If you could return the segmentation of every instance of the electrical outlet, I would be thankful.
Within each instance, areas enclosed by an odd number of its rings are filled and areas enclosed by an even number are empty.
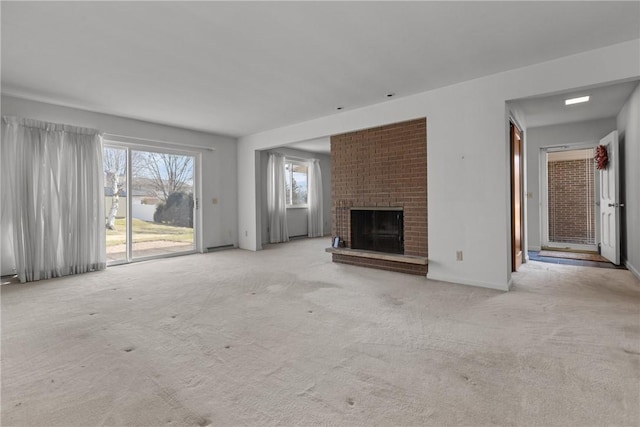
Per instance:
[[[249,231],[245,230],[245,237],[248,237],[248,232]]]
[[[460,250],[456,252],[456,260],[458,261],[462,261],[463,259],[463,251]]]

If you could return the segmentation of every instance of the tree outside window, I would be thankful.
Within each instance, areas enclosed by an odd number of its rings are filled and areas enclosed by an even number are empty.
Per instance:
[[[286,160],[285,165],[286,202],[287,206],[307,206],[308,180],[308,170],[306,164],[299,162]]]

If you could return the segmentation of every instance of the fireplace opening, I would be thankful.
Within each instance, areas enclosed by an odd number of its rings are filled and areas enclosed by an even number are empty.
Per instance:
[[[351,208],[351,248],[398,254],[404,254],[403,217],[403,211],[401,209],[355,209]]]

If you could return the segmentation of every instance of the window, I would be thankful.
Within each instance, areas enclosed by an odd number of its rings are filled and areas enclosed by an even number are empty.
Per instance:
[[[286,203],[288,207],[307,207],[307,185],[308,171],[306,163],[289,160],[285,160],[285,167],[286,199]]]

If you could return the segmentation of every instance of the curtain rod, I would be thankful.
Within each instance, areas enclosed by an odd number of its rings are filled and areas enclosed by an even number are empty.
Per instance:
[[[104,139],[110,140],[115,139],[115,142],[129,142],[126,140],[142,141],[143,143],[139,145],[145,145],[144,143],[153,143],[151,144],[147,144],[147,146],[152,147],[158,147],[152,144],[162,144],[170,146],[178,147],[193,148],[201,150],[215,151],[215,148],[211,147],[207,147],[189,144],[179,143],[168,141],[159,140],[144,138],[122,135],[107,133],[103,133],[102,135]]]
[[[274,150],[271,151],[274,152],[281,154],[286,158],[299,161],[304,161],[306,162],[312,160],[320,160],[314,157],[304,158],[296,156],[292,156],[288,155],[287,154],[280,151]]]

